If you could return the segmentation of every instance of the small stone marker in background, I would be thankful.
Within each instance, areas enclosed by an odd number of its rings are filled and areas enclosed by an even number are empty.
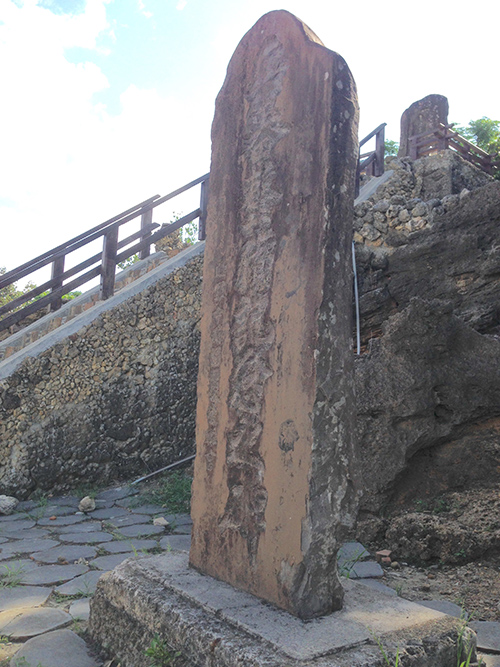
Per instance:
[[[440,123],[446,125],[448,122],[448,113],[449,107],[447,97],[436,94],[432,94],[412,104],[403,114],[401,118],[401,124],[400,145],[398,153],[398,157],[402,157],[410,155],[410,145],[409,138],[413,136],[430,132],[438,128]]]
[[[358,106],[354,81],[343,58],[326,48],[310,29],[285,10],[267,13],[242,39],[229,64],[226,79],[217,101],[212,133],[212,159],[204,266],[200,364],[198,385],[197,446],[192,512],[194,522],[190,564],[199,570],[267,600],[305,619],[342,608],[343,591],[337,575],[336,557],[343,531],[355,516],[356,491],[353,447],[352,300],[351,247],[355,174],[358,154],[357,134]]]

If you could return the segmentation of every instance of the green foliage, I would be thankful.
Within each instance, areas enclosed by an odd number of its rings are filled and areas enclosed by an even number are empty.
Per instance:
[[[24,570],[23,566],[19,563],[18,564],[10,565],[3,564],[0,568],[0,588],[12,588],[18,586],[23,578]]]
[[[181,232],[182,242],[187,246],[193,245],[198,242],[198,221],[194,221],[181,228]]]
[[[457,132],[467,140],[490,154],[496,155],[500,154],[500,121],[491,119],[486,116],[476,120],[471,120],[467,126],[459,126],[452,122],[453,130]],[[497,158],[496,164],[493,169],[493,174],[496,179],[500,179],[500,160]]]
[[[0,289],[0,306],[6,305],[8,303],[28,292],[36,286],[32,283],[28,283],[24,289],[20,290],[15,283],[7,286]],[[7,272],[5,267],[0,267],[0,276],[5,274]]]
[[[138,506],[144,503],[150,503],[159,505],[163,507],[173,514],[185,513],[189,513],[190,508],[192,477],[183,472],[176,471],[168,473],[163,481],[156,488],[149,492],[140,495],[136,497],[129,507]]]
[[[339,567],[339,575],[348,579],[349,579],[352,571],[357,562],[359,562],[362,558],[364,553],[364,549],[360,549],[360,550],[356,552],[348,559],[342,563]],[[337,559],[338,561],[340,551],[337,555]]]
[[[396,653],[394,666],[391,662],[379,637],[376,636],[373,631],[369,630],[372,637],[377,644],[385,662],[388,667],[399,667],[399,661],[400,657],[399,652],[399,647]]]
[[[399,148],[399,143],[395,141],[387,139],[385,141],[385,150],[384,157],[386,158],[390,156],[396,156],[398,152]]]
[[[122,262],[120,262],[116,265],[122,270],[124,270],[132,266],[140,260],[138,259],[140,259],[138,254],[134,254]]]
[[[181,656],[181,652],[174,652],[172,648],[168,645],[166,641],[162,640],[159,635],[155,635],[149,648],[145,652],[146,657],[150,657],[150,667],[167,667],[175,665],[176,660]]]

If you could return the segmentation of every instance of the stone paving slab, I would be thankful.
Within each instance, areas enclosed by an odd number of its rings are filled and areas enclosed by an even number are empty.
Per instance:
[[[75,578],[70,581],[55,588],[56,592],[62,595],[75,595],[81,593],[87,596],[92,595],[95,591],[99,577],[104,573],[104,572],[91,570],[84,574]]]
[[[60,533],[60,539],[65,542],[69,542],[77,544],[86,544],[101,543],[111,541],[114,539],[112,535],[104,531],[91,531],[93,532],[70,533]]]
[[[337,554],[337,560],[339,567],[342,567],[345,563],[352,562],[353,564],[358,561],[368,558],[370,554],[362,544],[358,542],[350,542],[342,545]]]
[[[0,560],[10,559],[17,554],[29,554],[54,547],[59,546],[59,542],[55,540],[46,538],[34,538],[36,539],[18,540],[7,543],[0,546]]]
[[[133,551],[97,557],[92,562],[92,566],[98,568],[99,570],[106,571],[112,570],[128,558],[133,558],[137,557],[137,553]]]
[[[123,526],[126,526],[138,524],[144,524],[148,519],[148,515],[132,514],[128,513],[124,516],[116,517],[109,520],[109,523],[118,529]]]
[[[379,564],[373,561],[366,561],[362,562],[357,562],[350,570],[350,579],[367,578],[375,578],[382,577],[384,574],[383,570]]]
[[[35,520],[28,519],[23,520],[19,520],[12,524],[5,525],[4,523],[0,523],[0,535],[6,535],[9,533],[22,531],[27,529],[34,528],[36,524]]]
[[[74,507],[61,505],[49,505],[44,507],[40,517],[63,516],[75,515],[78,509]]]
[[[372,589],[389,596],[396,596],[397,594],[395,590],[387,586],[376,579],[371,579],[360,579],[358,580],[360,584],[367,586]]]
[[[24,641],[31,638],[63,627],[71,623],[73,619],[68,613],[60,609],[51,607],[40,607],[33,609],[13,610],[0,612],[0,633],[4,635],[9,636],[11,640]]]
[[[151,549],[158,546],[158,541],[150,539],[148,540],[135,539],[131,539],[114,541],[97,545],[98,546],[113,554],[123,553],[134,550],[139,551]]]
[[[467,624],[477,633],[477,646],[481,651],[500,653],[500,622],[478,621],[472,621]]]
[[[38,567],[36,563],[31,559],[13,559],[8,561],[4,561],[0,562],[0,577],[5,577],[8,573],[16,574],[17,572],[22,573],[34,569]]]
[[[10,539],[20,540],[33,539],[43,538],[51,536],[51,532],[47,529],[35,527],[36,528],[32,528],[23,530],[15,531],[14,530],[2,531],[2,535]]]
[[[73,515],[58,517],[54,520],[51,520],[50,517],[45,517],[41,519],[37,522],[39,526],[53,526],[51,527],[79,524],[82,522],[87,521],[89,517],[83,514],[77,514]]]
[[[39,502],[32,500],[29,500],[25,501],[20,501],[16,507],[16,511],[26,511],[39,507]]]
[[[123,499],[127,497],[133,496],[139,494],[139,489],[136,487],[127,486],[123,486],[99,492],[96,496],[96,500],[102,500],[115,501]]]
[[[64,545],[40,552],[36,552],[32,554],[32,558],[36,561],[44,563],[56,563],[61,559],[62,559],[71,563],[81,558],[89,559],[94,558],[97,552],[97,548],[87,545],[76,545],[70,544],[68,545]]]
[[[21,659],[25,658],[25,664],[35,667],[40,664],[44,667],[98,667],[98,662],[90,656],[85,641],[72,631],[64,629],[54,631],[29,640],[16,654],[10,661],[10,667],[17,667]]]
[[[165,533],[165,528],[162,526],[155,526],[152,524],[138,524],[134,525],[126,526],[119,528],[118,532],[122,535],[126,537],[149,537],[153,535],[159,535]]]
[[[73,601],[69,608],[69,613],[74,620],[88,621],[90,612],[90,598],[81,598]]]
[[[133,506],[129,508],[133,512],[138,514],[155,515],[162,515],[165,513],[165,509],[161,505],[147,504],[143,504],[145,505]]]
[[[56,497],[50,498],[50,505],[69,507],[73,507],[77,509],[81,498],[77,496],[60,496]]]
[[[0,537],[0,544],[7,542],[9,538],[5,537]]]
[[[478,662],[480,658],[483,661],[478,663],[483,667],[500,667],[500,655],[486,654],[478,652]]]
[[[191,543],[191,535],[167,535],[161,539],[159,544],[162,549],[167,550],[171,549],[176,550],[189,551]]]
[[[91,521],[85,521],[87,522],[78,523],[75,525],[70,525],[57,527],[57,532],[61,535],[61,539],[64,539],[63,535],[67,533],[79,534],[93,532],[98,532],[102,530],[101,522]]]
[[[417,603],[424,606],[441,612],[457,618],[461,618],[464,616],[464,612],[463,608],[452,602],[445,600],[416,600]]]
[[[27,586],[19,586],[12,588],[4,588],[0,590],[0,612],[7,611],[13,609],[38,607],[44,604],[51,594],[53,589],[49,587]]]
[[[21,583],[35,585],[48,585],[57,584],[68,581],[86,573],[89,569],[84,565],[76,565],[51,565],[41,566],[23,574]]]
[[[32,520],[30,514],[23,511],[18,513],[17,511],[10,515],[4,515],[0,516],[0,526],[6,523],[8,524],[12,522],[17,522],[23,520]]]
[[[173,534],[180,535],[191,535],[192,531],[192,526],[190,525],[180,525],[182,526],[175,527],[173,531]]]
[[[111,519],[116,517],[125,516],[129,516],[129,511],[125,508],[117,506],[112,506],[114,507],[96,510],[89,514],[90,518],[95,519]]]

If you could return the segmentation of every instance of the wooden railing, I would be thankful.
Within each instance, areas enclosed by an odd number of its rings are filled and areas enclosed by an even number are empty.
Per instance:
[[[371,139],[375,136],[376,140],[375,150],[370,152],[359,155],[356,182],[356,197],[359,193],[359,189],[361,173],[364,172],[368,175],[377,177],[383,175],[384,171],[385,143],[385,131],[386,123],[382,123],[359,142],[359,149]]]
[[[490,174],[492,173],[494,156],[489,154],[473,144],[452,129],[452,126],[440,124],[437,128],[429,132],[416,135],[409,138],[410,156],[413,160],[421,157],[435,153],[440,150],[450,149],[457,153],[462,157],[481,169]]]
[[[149,256],[151,244],[156,242],[198,218],[199,222],[198,238],[204,241],[206,234],[206,217],[209,173],[162,197],[156,195],[142,202],[26,263],[0,276],[0,289],[12,284],[50,264],[52,268],[51,278],[23,295],[0,307],[0,331],[5,330],[32,314],[46,307],[56,311],[62,304],[62,297],[79,287],[100,276],[100,299],[107,299],[113,295],[115,283],[116,265],[138,253],[141,260]],[[153,233],[160,225],[152,222],[153,209],[199,184],[201,184],[200,207],[170,224]],[[66,270],[64,269],[66,256],[102,237],[103,245],[102,251]],[[118,241],[120,227],[136,218],[140,218],[140,229],[122,240]],[[49,290],[49,294],[33,300]],[[94,267],[84,273],[90,267]]]

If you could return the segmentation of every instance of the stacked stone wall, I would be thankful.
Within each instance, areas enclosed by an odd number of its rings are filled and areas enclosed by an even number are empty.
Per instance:
[[[199,321],[203,256],[199,256],[142,292],[103,314],[89,325],[34,358],[27,358],[15,373],[0,383],[0,492],[25,496],[36,489],[57,492],[88,484],[103,484],[149,472],[194,452],[195,405],[199,344]]]

